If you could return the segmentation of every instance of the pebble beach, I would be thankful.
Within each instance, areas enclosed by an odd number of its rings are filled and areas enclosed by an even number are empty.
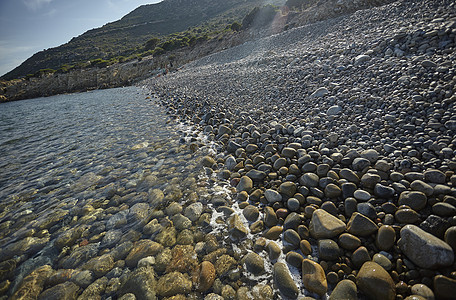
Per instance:
[[[45,176],[29,186],[17,184],[0,190],[0,195],[5,197],[0,207],[0,299],[203,299],[207,300],[250,299],[389,299],[394,300],[453,299],[456,286],[456,3],[445,0],[406,1],[402,0],[292,29],[248,42],[187,64],[177,71],[141,82],[141,102],[131,104],[119,119],[122,100],[111,107],[105,122],[116,129],[106,142],[92,131],[91,141],[104,141],[80,159],[69,158],[64,164],[41,154],[42,163],[33,166],[27,171],[44,170]],[[78,150],[71,145],[64,149],[58,148],[60,155]],[[5,170],[15,167],[0,161]],[[124,128],[136,128],[135,132],[123,132]],[[118,97],[128,99],[129,91]]]
[[[225,230],[214,234],[229,251],[211,262],[234,259],[227,273],[217,270],[217,278],[205,299],[289,298],[297,299],[452,299],[456,284],[456,268],[454,257],[456,246],[456,107],[455,82],[456,6],[450,1],[398,1],[393,3],[293,29],[221,52],[191,63],[175,73],[146,83],[172,115],[185,123],[193,124],[216,145],[217,154],[204,158],[205,171],[228,190],[229,197],[222,200],[217,197],[210,204],[218,214],[217,222],[225,225]],[[201,144],[195,139],[190,143],[196,148]],[[240,277],[232,275],[237,271],[243,273]]]

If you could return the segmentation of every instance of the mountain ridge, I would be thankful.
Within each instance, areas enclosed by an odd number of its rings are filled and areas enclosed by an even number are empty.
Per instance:
[[[108,59],[118,56],[128,55],[136,47],[140,47],[149,39],[155,36],[162,36],[186,30],[190,27],[199,25],[205,22],[218,22],[222,25],[227,25],[221,20],[230,21],[238,21],[253,7],[263,1],[257,0],[165,0],[158,3],[140,6],[120,19],[106,24],[98,28],[91,29],[72,39],[68,42],[57,47],[50,48],[36,53],[19,66],[1,77],[5,80],[9,80],[24,77],[29,74],[33,74],[42,69],[57,69],[66,64],[71,65],[95,59]]]

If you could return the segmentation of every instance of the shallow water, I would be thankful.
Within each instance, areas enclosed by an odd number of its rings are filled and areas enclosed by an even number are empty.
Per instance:
[[[92,258],[110,251],[123,242],[134,242],[140,239],[154,239],[153,230],[143,231],[144,225],[155,219],[156,223],[150,227],[158,232],[169,221],[162,211],[171,203],[175,202],[184,205],[204,198],[206,181],[197,164],[200,151],[193,153],[186,143],[182,143],[183,133],[191,138],[190,129],[171,120],[157,103],[147,95],[147,91],[136,87],[128,87],[0,104],[0,257],[0,261],[13,261],[16,267],[1,279],[7,278],[9,286],[7,296],[17,291],[23,278],[39,267],[48,264],[57,269],[77,269]],[[93,254],[85,253],[85,259],[74,261],[71,254],[86,244],[94,245]],[[118,277],[129,268],[119,268],[119,273],[110,276]],[[76,232],[66,240],[64,232]]]
[[[167,117],[164,112],[152,102],[146,100],[142,90],[135,88],[123,88],[68,95],[6,103],[0,106],[0,166],[2,170],[0,180],[0,198],[2,202],[15,194],[51,186],[58,188],[72,183],[85,173],[135,161],[134,157],[118,160],[117,158],[130,153],[131,146],[144,142],[156,141],[166,138],[179,138],[166,124]]]

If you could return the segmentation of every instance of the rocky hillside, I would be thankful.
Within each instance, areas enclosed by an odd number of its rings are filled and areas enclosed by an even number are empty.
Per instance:
[[[325,20],[354,12],[361,9],[382,5],[391,2],[391,0],[364,0],[355,2],[347,0],[331,0],[321,1],[289,0],[280,8],[262,7],[266,9],[251,9],[249,13],[241,14],[257,2],[246,1],[240,6],[235,6],[223,15],[228,15],[234,12],[236,16],[241,15],[239,27],[235,30],[230,28],[222,31],[211,31],[209,36],[205,33],[200,34],[199,43],[190,45],[178,47],[160,54],[157,49],[163,50],[159,46],[165,46],[168,42],[161,42],[154,50],[135,55],[128,62],[119,62],[106,66],[99,64],[95,65],[96,60],[84,67],[77,67],[70,71],[50,73],[40,72],[38,76],[16,80],[0,82],[0,101],[10,101],[36,97],[54,95],[60,93],[81,91],[93,89],[115,87],[130,84],[153,74],[157,74],[171,63],[175,68],[191,61],[249,41],[252,41],[296,27],[310,23]],[[182,33],[167,35],[168,41],[185,39],[187,35],[212,27],[207,24]],[[120,21],[131,27],[134,20],[141,22],[146,18],[139,13],[144,9],[140,7]],[[116,28],[121,28],[119,24],[113,23],[105,26],[111,29],[105,31],[108,33]],[[222,22],[224,26],[229,25],[230,19]],[[279,5],[285,2],[281,0],[272,2]],[[64,51],[59,47],[48,51]],[[84,49],[94,49],[89,46]],[[33,57],[28,61],[34,61]],[[39,52],[36,56],[43,54]],[[69,55],[73,55],[71,50]]]
[[[192,26],[200,25],[206,22],[215,29],[219,26],[241,20],[256,5],[260,5],[261,1],[255,0],[165,0],[159,3],[141,6],[119,20],[88,31],[63,45],[38,52],[12,71],[3,76],[6,81],[35,73],[41,69],[58,69],[65,64],[70,65],[95,59],[108,59],[119,56],[128,55],[135,47],[143,45],[150,38],[156,36],[163,36],[173,33],[183,31]]]

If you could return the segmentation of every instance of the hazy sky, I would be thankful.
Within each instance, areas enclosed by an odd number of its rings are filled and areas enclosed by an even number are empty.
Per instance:
[[[67,42],[72,38],[81,34],[90,29],[99,27],[109,22],[116,21],[140,5],[160,2],[162,0],[0,0],[0,76],[12,70],[35,53],[42,50],[58,46]]]

